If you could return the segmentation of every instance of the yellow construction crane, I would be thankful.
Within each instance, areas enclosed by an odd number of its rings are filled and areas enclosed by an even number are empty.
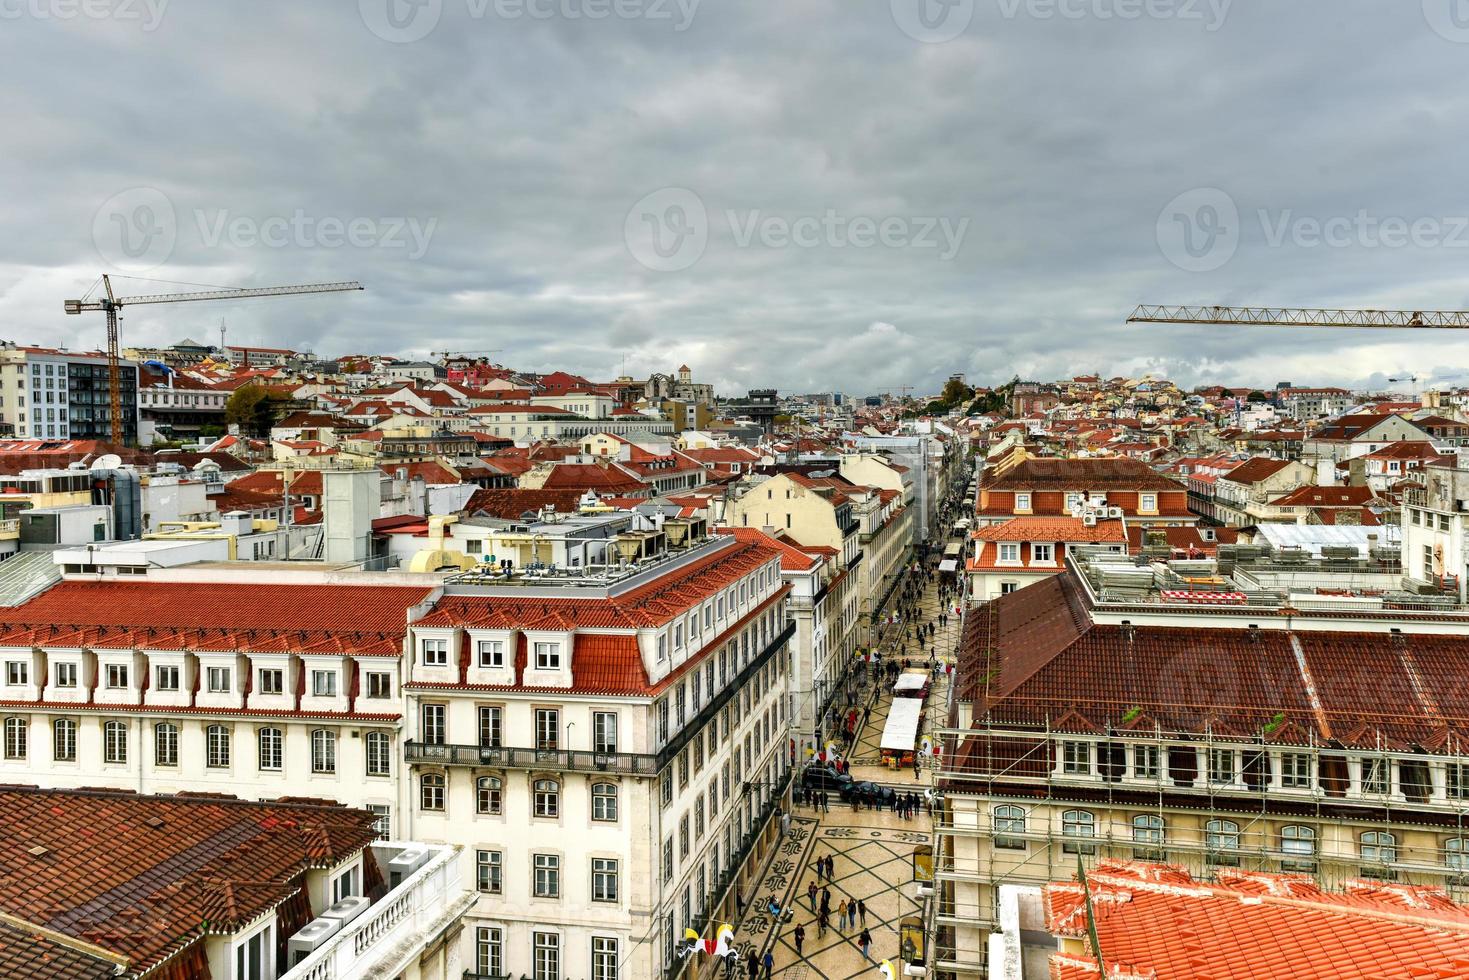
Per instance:
[[[253,288],[222,288],[195,292],[173,293],[119,297],[114,294],[109,275],[103,274],[100,279],[106,298],[63,301],[65,314],[75,315],[85,311],[102,311],[106,314],[107,350],[111,415],[111,440],[118,444],[124,442],[119,361],[119,311],[125,306],[293,295],[362,290],[363,286],[356,281]]]
[[[1127,323],[1230,324],[1272,326],[1369,328],[1469,328],[1469,311],[1423,311],[1204,306],[1165,306],[1139,305],[1127,319]]]

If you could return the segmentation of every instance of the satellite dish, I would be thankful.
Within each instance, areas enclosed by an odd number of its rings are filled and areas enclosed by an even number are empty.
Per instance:
[[[112,453],[100,455],[90,466],[93,471],[111,469],[115,469],[121,467],[123,462],[120,456]]]

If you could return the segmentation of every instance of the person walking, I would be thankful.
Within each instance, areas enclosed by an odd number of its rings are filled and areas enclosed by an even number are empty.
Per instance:
[[[824,914],[828,912],[830,908],[830,888],[828,887],[823,889],[820,905],[820,911]]]
[[[798,924],[793,933],[794,943],[798,958],[803,958],[803,944],[805,936],[805,930],[803,926]]]
[[[838,913],[837,920],[838,928],[844,931],[848,928],[847,924],[848,906],[847,900],[843,898],[838,906]]]
[[[748,977],[753,980],[758,977],[759,963],[756,953],[751,949],[747,956],[746,965]]]
[[[808,882],[807,893],[809,903],[814,914],[817,907],[817,887],[814,879]]]
[[[817,925],[818,923],[818,939],[824,938],[828,926],[827,922],[828,912],[824,906],[818,914]]]
[[[857,912],[864,930],[866,929],[866,910],[865,903],[862,899],[858,899],[856,904]]]
[[[869,931],[864,928],[859,938],[859,944],[864,960],[870,960],[869,950],[872,942],[872,938]]]
[[[774,962],[773,954],[771,950],[767,949],[763,955],[762,962],[765,980],[770,980],[772,974]]]

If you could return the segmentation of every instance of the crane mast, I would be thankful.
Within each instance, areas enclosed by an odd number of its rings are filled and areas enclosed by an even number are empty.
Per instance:
[[[1195,324],[1235,324],[1239,325],[1356,328],[1430,328],[1469,329],[1469,311],[1393,310],[1257,307],[1139,305],[1127,319],[1128,323]]]

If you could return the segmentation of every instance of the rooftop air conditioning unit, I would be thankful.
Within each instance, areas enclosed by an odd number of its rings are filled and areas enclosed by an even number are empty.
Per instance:
[[[348,895],[326,909],[321,914],[320,919],[336,921],[340,928],[344,928],[352,921],[367,910],[371,904],[370,899],[362,896]]]
[[[1119,518],[1123,517],[1123,508],[1117,506],[1113,506],[1106,508],[1108,518]]]
[[[334,919],[318,918],[313,920],[288,939],[288,960],[291,966],[298,964],[323,945],[341,929],[341,923]]]
[[[404,880],[410,876],[428,860],[429,853],[427,847],[423,845],[412,845],[406,847],[388,862],[389,882],[390,888],[396,888]]]
[[[1082,516],[1082,522],[1084,526],[1091,527],[1096,527],[1098,520],[1096,513],[1087,513]]]

